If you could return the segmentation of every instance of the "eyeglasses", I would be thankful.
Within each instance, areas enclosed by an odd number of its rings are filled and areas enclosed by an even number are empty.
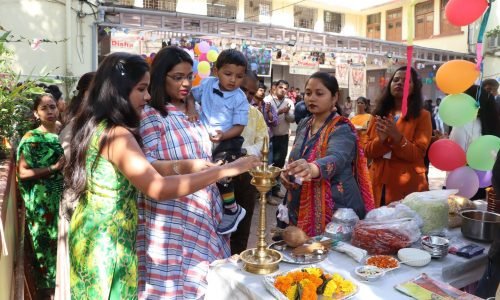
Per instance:
[[[193,81],[194,77],[196,77],[192,73],[186,76],[176,75],[173,76],[171,75],[165,75],[170,78],[176,82],[179,83],[183,82],[184,80]]]

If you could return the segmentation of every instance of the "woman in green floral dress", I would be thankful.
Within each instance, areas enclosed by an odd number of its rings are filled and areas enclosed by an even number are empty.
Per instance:
[[[55,288],[58,216],[59,205],[62,194],[63,177],[61,170],[64,164],[63,150],[59,142],[57,133],[58,129],[57,120],[59,114],[54,98],[49,94],[44,94],[36,97],[34,101],[34,113],[41,125],[35,129],[27,132],[21,140],[17,150],[18,178],[20,192],[26,206],[26,222],[33,244],[36,269],[41,271],[34,274],[38,289]]]
[[[137,220],[136,189],[158,201],[178,198],[192,193],[224,177],[230,177],[242,173],[259,164],[256,157],[244,158],[223,166],[207,165],[206,161],[201,162],[207,168],[194,172],[195,166],[201,164],[199,160],[165,161],[153,167],[146,159],[140,147],[141,141],[137,130],[140,124],[140,114],[143,108],[151,98],[147,90],[149,83],[149,67],[142,57],[125,53],[113,53],[105,58],[96,73],[87,98],[74,121],[71,136],[70,161],[65,171],[66,183],[74,191],[78,204],[70,223],[69,241],[71,270],[70,278],[72,299],[137,299],[137,261],[135,240]],[[176,174],[180,176],[161,176]],[[193,174],[179,175],[188,172]]]

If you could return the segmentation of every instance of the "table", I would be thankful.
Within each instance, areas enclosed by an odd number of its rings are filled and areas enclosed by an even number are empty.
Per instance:
[[[360,282],[354,273],[354,268],[361,265],[347,255],[332,250],[326,260],[316,265],[331,273],[336,272],[358,284],[359,292],[351,299],[408,299],[408,297],[394,289],[395,285],[414,278],[422,273],[426,273],[434,279],[448,283],[455,287],[460,288],[479,280],[484,272],[487,261],[488,244],[473,242],[486,248],[484,254],[468,259],[450,254],[439,260],[433,260],[426,267],[412,267],[402,264],[400,268],[390,272],[380,279],[373,282]],[[273,299],[272,295],[267,291],[263,283],[263,276],[249,273],[243,270],[241,262],[230,260],[211,268],[207,278],[208,282],[208,288],[206,299],[229,299],[233,300],[256,299]],[[301,266],[281,262],[279,272],[287,271]],[[461,235],[460,229],[454,229],[449,232],[449,237],[458,237],[465,240]]]

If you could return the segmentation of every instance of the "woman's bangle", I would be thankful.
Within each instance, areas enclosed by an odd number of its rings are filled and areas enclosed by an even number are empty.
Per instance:
[[[401,145],[401,148],[405,147],[408,143],[408,141],[405,137],[401,138],[404,139],[404,143],[405,144]]]
[[[53,171],[51,164],[50,166],[49,164],[48,169],[49,173],[52,173]]]
[[[173,165],[173,170],[176,175],[182,175],[179,170],[178,167],[179,169],[179,163],[180,163],[179,161],[175,161]]]

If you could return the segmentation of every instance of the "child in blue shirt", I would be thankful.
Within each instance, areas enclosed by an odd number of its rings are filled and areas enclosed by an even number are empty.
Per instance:
[[[215,64],[214,72],[217,77],[210,77],[202,81],[201,85],[192,89],[191,93],[194,100],[201,104],[200,119],[208,131],[211,140],[214,144],[212,155],[214,161],[230,162],[243,155],[242,150],[243,139],[241,134],[248,121],[248,102],[245,95],[240,87],[246,75],[247,61],[244,54],[237,50],[229,49],[221,52]],[[218,234],[227,234],[235,231],[240,221],[244,218],[246,211],[235,202],[233,182],[229,181],[216,183],[224,201],[224,215],[218,229]],[[188,108],[194,107],[188,100]]]

